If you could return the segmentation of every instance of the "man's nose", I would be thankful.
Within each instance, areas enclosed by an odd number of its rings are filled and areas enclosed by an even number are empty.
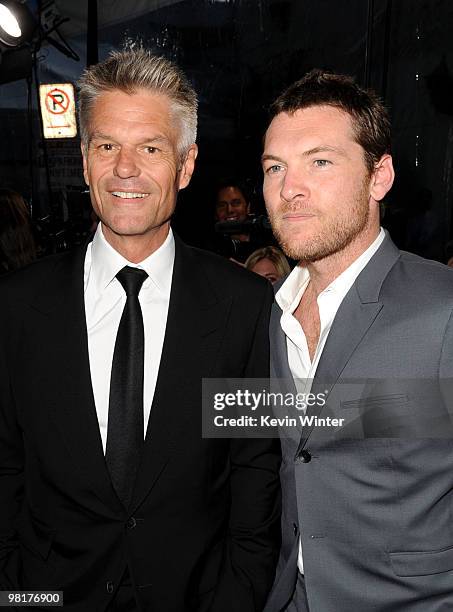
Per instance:
[[[127,148],[122,147],[119,152],[117,157],[115,161],[114,171],[114,175],[123,178],[127,178],[139,176],[140,172],[140,168],[136,156],[136,152]]]
[[[300,198],[308,198],[310,191],[306,174],[300,169],[290,169],[288,168],[285,174],[281,189],[281,196],[283,200],[290,201]]]

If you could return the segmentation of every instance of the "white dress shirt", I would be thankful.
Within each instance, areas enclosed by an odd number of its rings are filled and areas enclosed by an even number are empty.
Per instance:
[[[286,337],[289,366],[296,385],[297,393],[309,393],[328,335],[337,312],[344,298],[360,273],[381,245],[385,237],[385,231],[381,228],[380,233],[372,244],[345,270],[328,286],[317,297],[320,321],[320,335],[314,356],[312,361],[310,357],[307,341],[302,327],[295,317],[294,313],[310,280],[308,269],[299,266],[295,267],[276,294],[276,300],[283,312],[280,321],[281,326]],[[299,538],[299,548],[298,565],[299,571],[303,574],[303,561],[301,541]]]
[[[100,222],[94,237],[88,246],[85,259],[84,276],[84,293],[91,378],[96,409],[104,452],[106,447],[111,369],[115,342],[120,320],[126,301],[126,294],[115,275],[125,266],[137,267],[146,271],[148,275],[142,286],[139,297],[143,317],[145,346],[144,363],[144,437],[145,437],[159,369],[167,320],[175,252],[174,238],[171,229],[164,243],[146,259],[138,264],[130,263],[105,240]]]

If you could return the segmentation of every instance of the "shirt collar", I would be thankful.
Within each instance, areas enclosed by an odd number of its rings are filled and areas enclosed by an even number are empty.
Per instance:
[[[385,237],[385,232],[382,227],[377,237],[369,247],[345,270],[329,285],[319,294],[318,299],[327,294],[335,294],[339,300],[342,300],[353,284],[360,273],[376,252],[382,243]],[[280,288],[275,297],[277,303],[284,312],[293,312],[298,305],[309,281],[309,273],[307,269],[298,265],[294,268]]]
[[[106,240],[102,230],[102,223],[99,223],[92,244],[92,254],[91,272],[95,284],[100,294],[109,285],[123,267],[128,266],[141,268],[146,271],[149,277],[144,284],[145,288],[151,282],[160,290],[165,293],[169,293],[170,289],[175,253],[175,241],[171,227],[163,244],[143,261],[137,264],[130,262],[114,249]]]
[[[307,269],[299,265],[296,265],[284,282],[276,294],[275,298],[278,305],[279,305],[283,312],[293,312],[299,303],[305,289],[309,281],[309,273]]]
[[[323,291],[320,295],[328,293],[335,293],[343,298],[349,290],[361,272],[381,245],[385,237],[385,232],[382,227],[377,237],[369,247],[345,270],[327,287]]]

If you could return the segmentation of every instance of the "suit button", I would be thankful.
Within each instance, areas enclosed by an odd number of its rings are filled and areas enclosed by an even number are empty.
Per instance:
[[[113,593],[114,589],[114,585],[112,581],[108,581],[106,584],[106,589],[109,594]]]
[[[299,455],[300,458],[303,463],[307,463],[310,462],[312,457],[309,451],[305,450],[303,450]]]
[[[298,534],[298,527],[296,523],[293,523],[293,532],[295,536]]]
[[[130,517],[126,523],[126,527],[129,529],[133,529],[136,527],[137,523],[135,518],[133,517]]]

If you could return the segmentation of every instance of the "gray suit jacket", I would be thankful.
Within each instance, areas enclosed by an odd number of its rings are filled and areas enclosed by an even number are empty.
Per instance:
[[[309,408],[306,414],[344,418],[342,428],[308,426],[284,432],[282,439],[283,460],[281,474],[283,494],[282,547],[276,579],[264,612],[276,612],[284,609],[293,596],[297,575],[298,540],[302,538],[306,591],[311,612],[436,612],[453,609],[453,448],[451,386],[453,371],[453,273],[447,267],[398,250],[388,236],[357,279],[340,306],[331,329],[313,383],[312,392],[328,392],[325,405]],[[274,303],[271,324],[272,375],[293,385],[287,357],[286,340],[280,326],[281,309]]]

